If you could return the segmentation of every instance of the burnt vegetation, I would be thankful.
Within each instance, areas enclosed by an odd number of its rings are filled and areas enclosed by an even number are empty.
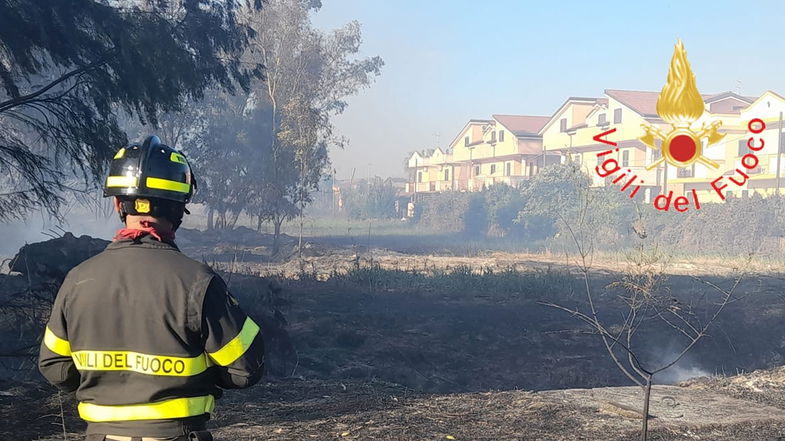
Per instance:
[[[219,1],[0,0],[0,220],[26,219],[38,210],[60,219],[72,200],[95,203],[108,160],[127,139],[154,132],[186,153],[198,174],[201,229],[178,229],[178,242],[185,253],[214,267],[264,331],[269,382],[227,397],[216,421],[218,433],[232,439],[253,439],[261,430],[268,439],[632,439],[648,432],[648,413],[665,422],[650,429],[655,439],[771,439],[781,433],[785,416],[760,430],[760,415],[742,412],[750,400],[766,406],[769,414],[783,413],[780,370],[734,379],[728,375],[784,364],[782,276],[784,202],[780,197],[733,199],[684,214],[656,213],[612,188],[588,189],[589,179],[572,163],[550,166],[517,187],[493,186],[479,192],[430,194],[417,200],[411,220],[392,180],[367,177],[346,189],[341,213],[318,202],[333,193],[328,148],[344,146],[332,119],[346,109],[348,97],[370,86],[384,65],[380,57],[361,57],[362,32],[356,21],[330,32],[316,30],[310,18],[322,5],[315,0]],[[57,395],[37,381],[35,356],[54,297],[67,271],[105,248],[106,241],[59,231],[49,241],[25,246],[3,264],[0,279],[0,397],[1,437],[19,439],[60,439],[84,427],[75,415],[73,397]],[[653,386],[700,375],[717,376],[687,385],[701,400],[722,395],[741,417],[728,424],[702,424],[700,413],[682,427],[667,407],[672,392],[687,404],[690,394]],[[624,402],[617,394],[636,396],[636,389],[618,389],[603,398],[577,398],[582,392],[544,390],[631,385],[643,386],[646,406]],[[334,227],[325,234],[310,234],[308,215],[321,212]]]

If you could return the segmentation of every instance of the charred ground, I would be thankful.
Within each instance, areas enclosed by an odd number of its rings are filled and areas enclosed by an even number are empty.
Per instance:
[[[226,393],[213,425],[225,439],[447,439],[633,439],[638,420],[617,398],[587,391],[562,396],[547,389],[588,388],[628,384],[604,354],[598,338],[568,314],[540,305],[542,300],[555,301],[571,307],[583,305],[584,297],[577,275],[557,258],[502,254],[464,258],[444,256],[418,256],[313,243],[303,261],[272,260],[264,253],[265,237],[249,235],[233,242],[185,236],[184,251],[231,272],[223,275],[243,304],[262,324],[267,336],[269,381],[247,391]],[[782,340],[785,304],[780,294],[783,282],[776,273],[748,276],[740,290],[741,299],[731,305],[712,332],[678,368],[687,371],[721,375],[781,365],[785,356]],[[27,381],[36,378],[29,362],[18,361],[10,367],[23,369],[0,387],[0,414],[12,439],[62,439],[60,399],[68,432],[78,432],[82,424],[75,418],[73,396],[59,396],[47,386]],[[755,413],[744,420],[726,424],[715,418],[672,419],[663,425],[654,424],[656,439],[775,439],[782,425]],[[704,392],[746,400],[741,402],[717,402],[717,406],[748,408],[750,401],[775,409],[784,408],[779,389],[754,386],[772,393],[752,396],[756,389],[728,389],[720,380],[688,386],[678,400],[685,405]],[[620,276],[607,261],[591,278],[608,320],[621,314],[614,290],[604,289]],[[675,298],[699,298],[704,286],[696,281],[687,265],[675,272],[667,282]],[[643,355],[655,359],[679,346],[679,338],[656,327],[640,338],[648,342]],[[6,275],[2,282],[6,302],[29,294],[45,279]],[[5,345],[21,329],[29,334],[36,326],[6,321]],[[730,283],[730,277],[718,272],[701,276],[719,285]],[[673,381],[683,374],[676,372],[660,381]],[[41,261],[34,252],[27,259]],[[96,245],[83,239],[84,248]]]

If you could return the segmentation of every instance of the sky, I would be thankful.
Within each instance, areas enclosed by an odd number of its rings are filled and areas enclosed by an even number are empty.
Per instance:
[[[338,180],[366,176],[405,177],[404,164],[408,152],[448,145],[470,118],[488,118],[493,114],[552,115],[569,96],[600,97],[605,89],[660,90],[664,84],[676,39],[682,38],[701,93],[735,92],[754,97],[769,89],[785,94],[785,45],[778,44],[785,18],[785,9],[777,1],[527,1],[499,0],[475,1],[451,0],[322,0],[323,6],[313,17],[314,26],[327,32],[356,19],[362,26],[363,40],[360,56],[381,56],[386,64],[373,85],[348,99],[349,108],[333,120],[340,133],[349,139],[347,148],[330,152]]]

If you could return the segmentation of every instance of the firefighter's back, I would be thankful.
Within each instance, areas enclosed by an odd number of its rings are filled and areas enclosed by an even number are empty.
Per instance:
[[[151,422],[150,417],[166,420],[188,417],[207,419],[205,413],[212,409],[213,397],[220,393],[211,377],[201,332],[201,312],[206,290],[214,275],[208,267],[185,256],[171,245],[153,240],[150,236],[137,240],[123,240],[114,242],[103,252],[72,270],[64,284],[64,306],[67,316],[67,333],[74,361],[82,377],[77,393],[80,415],[92,423],[90,432],[113,433],[138,433],[138,425],[165,425],[165,421]],[[169,401],[169,405],[144,405]]]

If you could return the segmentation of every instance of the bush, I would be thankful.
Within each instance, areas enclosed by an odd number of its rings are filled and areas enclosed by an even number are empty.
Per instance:
[[[416,204],[414,221],[425,227],[447,233],[456,233],[463,232],[465,226],[464,219],[469,208],[469,204],[472,194],[460,192],[447,192],[443,193],[424,195],[422,200]]]
[[[662,212],[648,206],[648,217],[654,239],[678,247],[678,252],[720,255],[736,255],[752,253],[765,257],[779,257],[782,247],[780,243],[783,233],[783,222],[785,222],[785,199],[778,197],[764,198],[757,195],[750,198],[730,198],[724,203],[703,204],[700,210],[694,210],[687,213]]]
[[[362,180],[351,188],[345,191],[345,197],[347,210],[350,217],[356,219],[389,219],[398,217],[395,208],[395,204],[397,191],[393,185],[391,179],[383,180],[379,177],[369,180]]]
[[[517,188],[498,184],[476,193],[454,192],[424,195],[416,210],[416,220],[422,225],[447,233],[460,233],[469,239],[482,239],[489,235],[516,238],[534,243],[545,242],[551,248],[574,250],[573,232],[597,251],[620,251],[631,248],[639,236],[680,253],[721,255],[753,253],[761,257],[778,257],[785,248],[785,198],[779,197],[730,198],[726,203],[703,204],[701,209],[683,213],[658,211],[650,204],[636,203],[615,186],[589,188],[590,180],[575,164],[567,163],[547,167]]]

